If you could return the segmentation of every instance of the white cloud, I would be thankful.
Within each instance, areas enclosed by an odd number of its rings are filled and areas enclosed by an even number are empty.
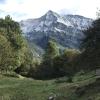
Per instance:
[[[100,0],[6,0],[6,1],[3,5],[1,2],[0,6],[0,10],[5,11],[1,13],[3,14],[0,14],[0,17],[2,17],[6,15],[6,14],[10,14],[14,19],[18,20],[30,18],[34,18],[39,17],[41,16],[49,10],[52,10],[58,12],[62,10],[62,8],[65,13],[70,13],[82,15],[88,17],[94,18],[96,14],[97,6],[98,8],[100,4]],[[65,8],[66,10],[66,11],[64,10]]]

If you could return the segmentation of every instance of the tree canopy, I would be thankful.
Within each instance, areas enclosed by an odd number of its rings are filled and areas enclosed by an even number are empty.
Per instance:
[[[21,66],[24,62],[28,63],[25,61],[27,57],[26,56],[29,49],[28,48],[27,42],[26,41],[22,35],[22,32],[20,28],[19,23],[13,20],[12,19],[9,15],[7,16],[3,19],[1,17],[0,22],[0,70],[14,70],[18,67]]]
[[[92,23],[92,24],[88,29],[84,31],[85,37],[83,41],[81,47],[82,45],[83,51],[83,53],[82,53],[79,61],[81,65],[80,64],[81,68],[83,63],[83,66],[87,69],[94,69],[98,66],[100,66],[100,18],[96,20]]]
[[[87,50],[88,49],[95,49],[100,48],[100,19],[97,19],[97,21],[96,19],[88,29],[84,31],[85,37],[85,38],[82,43],[83,48]]]

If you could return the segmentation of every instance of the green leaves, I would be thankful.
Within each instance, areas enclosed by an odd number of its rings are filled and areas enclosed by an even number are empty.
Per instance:
[[[4,18],[6,19],[0,19],[0,69],[3,70],[14,70],[18,67],[19,67],[25,62],[26,58],[26,54],[27,54],[29,49],[28,48],[27,44],[25,40],[22,36],[22,32],[21,32],[19,24],[13,20],[12,19],[9,15]],[[28,63],[26,60],[26,64]]]
[[[57,42],[55,42],[51,40],[48,42],[48,43],[45,54],[44,53],[44,58],[45,60],[49,59],[53,59],[55,57],[59,55],[59,49],[56,43]]]

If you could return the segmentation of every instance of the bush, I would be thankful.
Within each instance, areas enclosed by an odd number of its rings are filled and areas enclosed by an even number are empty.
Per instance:
[[[19,75],[17,73],[13,72],[10,72],[2,75],[9,77],[19,78]]]

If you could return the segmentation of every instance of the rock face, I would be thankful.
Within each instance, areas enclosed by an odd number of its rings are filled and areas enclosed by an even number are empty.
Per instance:
[[[79,44],[80,46],[81,41],[84,37],[83,32],[82,34],[82,30],[86,29],[89,25],[90,26],[93,20],[88,18],[82,17],[84,16],[74,15],[63,15],[63,16],[56,13],[52,11],[48,11],[46,14],[41,17],[36,19],[32,19],[24,20],[20,22],[20,25],[25,37],[28,39],[29,43],[33,43],[41,48],[45,48],[49,40],[50,39],[52,38],[56,40],[59,45],[63,47],[74,48],[79,48]]]

